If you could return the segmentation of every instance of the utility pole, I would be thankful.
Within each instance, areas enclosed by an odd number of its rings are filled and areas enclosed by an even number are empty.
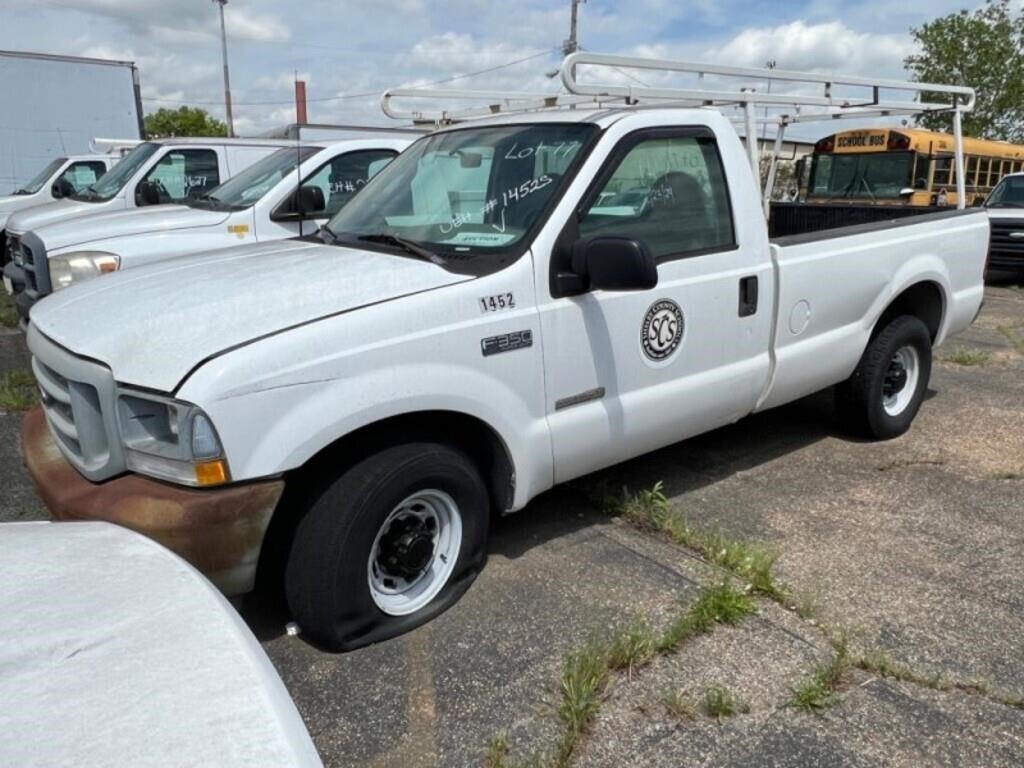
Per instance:
[[[230,87],[227,51],[225,22],[224,15],[224,7],[229,0],[213,0],[219,7],[222,50],[223,72],[225,99],[225,105],[227,132],[229,137],[234,137],[233,116]]]
[[[569,38],[564,41],[562,50],[565,57],[575,52],[579,49],[578,40],[578,6],[587,0],[571,0],[571,11],[570,34]]]

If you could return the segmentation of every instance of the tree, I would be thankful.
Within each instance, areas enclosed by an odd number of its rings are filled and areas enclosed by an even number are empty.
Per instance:
[[[1010,0],[987,0],[985,5],[971,12],[965,10],[939,18],[910,31],[921,51],[906,58],[904,64],[916,81],[971,86],[977,91],[977,101],[974,111],[963,114],[964,135],[1016,141],[1024,140],[1024,11],[1013,13]],[[950,113],[923,115],[919,121],[924,127],[951,132],[952,118]]]
[[[145,116],[144,122],[147,138],[197,136],[226,136],[227,132],[225,123],[214,118],[202,108],[183,106],[175,110],[161,108],[154,113]]]

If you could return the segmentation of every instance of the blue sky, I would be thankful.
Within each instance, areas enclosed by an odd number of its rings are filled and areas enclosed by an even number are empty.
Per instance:
[[[237,131],[250,133],[294,121],[292,82],[296,72],[308,82],[311,121],[383,123],[376,97],[336,98],[353,94],[377,93],[390,86],[417,84],[501,65],[539,53],[539,57],[477,77],[460,79],[451,85],[484,89],[549,90],[556,84],[543,74],[556,66],[559,56],[556,51],[568,33],[569,0],[519,0],[501,3],[484,0],[306,0],[230,0],[226,10]],[[909,28],[967,5],[962,2],[895,2],[891,0],[818,0],[785,2],[714,0],[589,0],[580,10],[580,42],[593,51],[664,56],[758,66],[773,58],[779,67],[902,78],[902,59],[913,50]],[[130,59],[140,66],[145,110],[200,102],[219,117],[223,114],[216,4],[205,0],[0,0],[0,48]]]

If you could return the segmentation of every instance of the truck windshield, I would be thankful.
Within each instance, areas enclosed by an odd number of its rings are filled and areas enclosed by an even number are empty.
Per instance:
[[[52,161],[38,174],[34,177],[26,184],[13,192],[14,195],[27,195],[34,194],[40,190],[44,185],[63,165],[67,159],[62,157]]]
[[[111,199],[118,194],[139,169],[158,149],[161,145],[147,142],[135,147],[98,180],[75,195],[70,199],[89,202],[101,202]]]
[[[184,202],[191,207],[218,210],[242,210],[254,204],[289,174],[294,174],[297,165],[321,151],[323,147],[313,146],[306,146],[299,148],[287,148],[281,149],[267,156],[224,183],[199,197]]]
[[[989,208],[1024,208],[1024,175],[1006,176],[993,190],[985,204]]]
[[[887,152],[881,153],[816,154],[808,197],[866,199],[899,199],[901,190],[911,187],[914,152]]]
[[[374,242],[392,246],[403,252],[415,252],[415,246],[435,254],[494,253],[514,247],[537,221],[570,174],[597,126],[583,123],[542,123],[531,125],[480,126],[437,133],[419,140],[385,168],[329,222],[325,231],[337,241],[351,246]]]

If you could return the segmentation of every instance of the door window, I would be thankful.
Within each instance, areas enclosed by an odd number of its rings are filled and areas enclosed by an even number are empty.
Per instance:
[[[160,203],[178,202],[191,197],[198,197],[219,184],[219,176],[217,156],[215,151],[207,149],[169,151],[146,175],[145,180],[156,184],[160,194]]]
[[[392,150],[368,150],[347,153],[334,158],[315,172],[304,182],[304,186],[319,186],[323,192],[327,207],[325,217],[332,217],[378,172],[390,162],[398,153]]]
[[[74,190],[73,194],[77,194],[90,185],[96,182],[106,171],[106,165],[100,161],[79,161],[71,164],[61,175],[61,179],[66,180],[71,184]]]
[[[721,161],[714,140],[709,137],[685,137],[643,139],[630,149],[621,159],[580,221],[580,237],[585,238],[608,235],[624,236],[644,241],[656,259],[661,260],[728,248],[734,246],[734,233],[727,188]]]

